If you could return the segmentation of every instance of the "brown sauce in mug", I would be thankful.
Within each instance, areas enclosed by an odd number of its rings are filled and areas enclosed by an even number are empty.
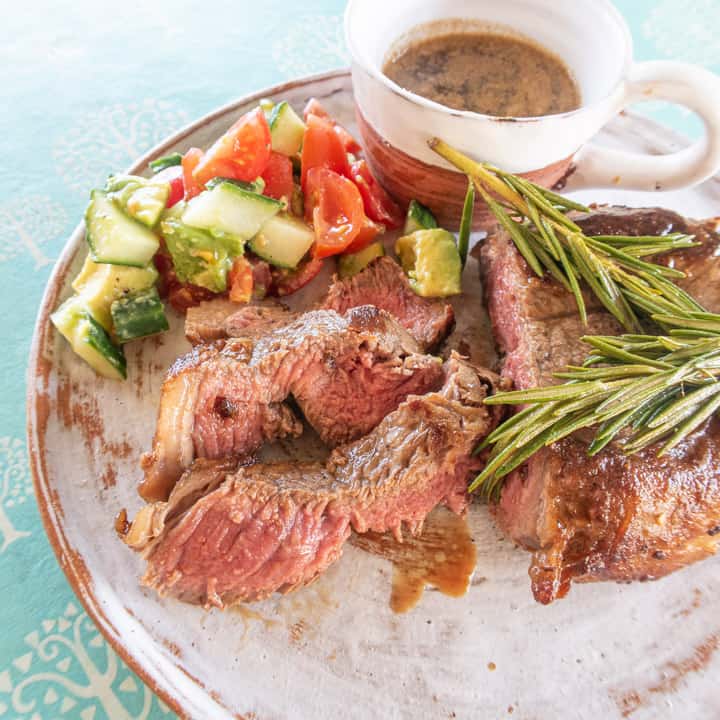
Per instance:
[[[451,108],[504,117],[536,117],[570,111],[579,108],[581,101],[580,91],[569,70],[559,57],[534,42],[514,36],[488,32],[455,32],[431,37],[413,42],[391,55],[383,69],[385,75],[405,89]]]

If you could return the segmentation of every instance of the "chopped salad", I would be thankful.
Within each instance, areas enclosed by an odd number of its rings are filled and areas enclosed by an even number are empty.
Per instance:
[[[406,215],[374,177],[355,139],[314,99],[308,103],[301,118],[287,102],[264,102],[241,117],[206,150],[194,147],[150,162],[151,177],[112,175],[102,189],[93,190],[85,216],[88,258],[72,286],[75,292],[50,318],[82,358],[104,377],[126,378],[124,343],[168,330],[164,299],[179,313],[198,303],[221,295],[241,304],[269,296],[288,296],[308,284],[331,258],[336,257],[340,274],[347,277],[360,271],[375,258],[386,253],[380,238],[386,230],[405,229],[395,249],[416,293],[427,296],[444,296],[459,293],[462,264],[453,236],[439,228],[431,212],[414,200]]]

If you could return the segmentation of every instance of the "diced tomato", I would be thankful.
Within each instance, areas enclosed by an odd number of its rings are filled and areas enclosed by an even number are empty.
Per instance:
[[[317,115],[310,115],[307,119],[307,126],[303,141],[301,171],[301,181],[303,192],[307,194],[307,173],[314,168],[326,168],[348,178],[352,172],[346,151],[339,137],[335,132],[331,121]]]
[[[331,121],[337,134],[342,142],[346,152],[356,154],[361,151],[361,146],[346,129],[334,120],[317,99],[311,98],[308,102],[304,110],[304,116],[306,123],[309,116],[313,115],[324,118]]]
[[[228,279],[229,299],[234,302],[243,303],[249,302],[252,298],[254,282],[253,267],[244,256],[238,256],[234,261],[228,275]]]
[[[170,191],[166,205],[169,208],[173,206],[178,202],[183,199],[185,191],[183,177],[183,167],[175,165],[167,168],[154,175],[153,179],[163,182],[167,182],[170,186]]]
[[[254,180],[263,173],[270,157],[271,147],[270,130],[264,113],[259,107],[243,116],[231,126],[229,130],[212,145],[194,171],[194,176],[198,183],[203,185],[213,178],[220,176],[250,182]]]
[[[185,154],[182,159],[182,168],[184,187],[184,194],[185,200],[189,200],[196,196],[203,191],[203,184],[198,182],[195,178],[194,173],[195,170],[203,158],[203,152],[198,148],[191,148]]]
[[[358,234],[351,244],[346,248],[345,252],[350,253],[354,253],[359,252],[364,249],[369,245],[381,234],[385,232],[385,227],[374,222],[366,217],[365,221]]]
[[[276,152],[272,152],[268,163],[264,171],[261,176],[265,182],[265,188],[263,193],[268,196],[279,200],[284,197],[289,200],[292,195],[294,187],[292,162],[288,157]]]
[[[399,207],[382,187],[372,174],[365,160],[358,160],[352,164],[352,179],[358,187],[362,196],[366,215],[373,221],[383,224],[389,229],[399,228],[404,223],[404,215]]]
[[[321,258],[343,252],[357,237],[365,223],[362,199],[359,190],[350,180],[327,168],[316,167],[309,170],[307,178],[307,192],[305,196],[306,213],[311,210],[316,239],[313,251],[314,257]]]
[[[285,269],[273,268],[272,271],[273,282],[272,287],[272,294],[280,297],[289,295],[295,292],[307,284],[317,276],[324,264],[324,260],[320,258],[314,257],[302,262],[297,269],[291,271]]]

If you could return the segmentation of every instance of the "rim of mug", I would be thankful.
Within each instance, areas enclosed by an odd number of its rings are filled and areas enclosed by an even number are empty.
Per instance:
[[[618,27],[625,40],[625,55],[620,76],[612,87],[606,94],[590,103],[583,103],[578,108],[562,113],[525,117],[487,115],[477,112],[452,108],[407,90],[386,76],[374,63],[369,66],[362,60],[354,42],[351,27],[351,15],[362,0],[348,0],[344,15],[344,29],[345,41],[350,52],[352,60],[373,78],[411,103],[458,117],[486,120],[497,122],[510,122],[527,124],[549,119],[571,118],[586,111],[603,105],[616,93],[623,83],[634,61],[634,41],[628,25],[623,16],[611,0],[592,0],[594,5],[601,5]]]

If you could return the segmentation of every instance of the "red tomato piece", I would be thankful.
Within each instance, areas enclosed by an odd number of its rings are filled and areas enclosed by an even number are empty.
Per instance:
[[[346,152],[356,154],[361,151],[361,147],[351,134],[342,126],[334,120],[317,99],[311,98],[308,102],[304,110],[304,116],[306,123],[309,116],[313,115],[324,118],[332,122],[335,131],[341,140]]]
[[[197,181],[203,185],[213,178],[220,176],[250,182],[254,180],[263,173],[270,157],[271,147],[270,130],[264,113],[259,107],[237,120],[226,133],[217,140],[205,154],[201,163],[195,168],[194,175]]]
[[[154,175],[153,179],[163,182],[167,182],[170,186],[170,191],[166,205],[167,209],[173,206],[178,202],[183,199],[185,192],[183,177],[183,170],[182,166],[171,166]]]
[[[374,222],[366,217],[365,222],[357,236],[346,249],[345,252],[350,253],[357,253],[364,249],[369,245],[381,234],[385,232],[385,227]]]
[[[184,187],[184,194],[185,200],[190,200],[204,190],[203,185],[196,180],[194,175],[194,171],[203,158],[203,152],[198,148],[191,148],[185,154],[182,159],[182,168]]]
[[[331,121],[317,115],[310,115],[307,119],[307,126],[304,136],[301,163],[301,181],[303,192],[307,193],[307,173],[314,168],[326,168],[342,176],[349,177],[351,170],[346,150],[338,136],[335,132]]]
[[[352,164],[352,179],[359,188],[362,197],[366,215],[373,221],[383,224],[390,229],[395,229],[401,227],[404,221],[404,215],[400,208],[392,199],[372,174],[365,160],[358,160]]]
[[[235,259],[231,268],[228,274],[229,299],[234,302],[243,303],[249,302],[252,298],[254,282],[253,267],[244,256],[240,256]]]
[[[272,287],[272,294],[280,297],[290,295],[306,285],[317,276],[324,264],[324,259],[313,257],[302,262],[296,269],[291,271],[286,269],[273,268],[272,271],[273,282]]]
[[[268,163],[264,171],[261,176],[265,182],[265,188],[263,192],[265,195],[279,200],[282,198],[290,199],[292,195],[294,187],[292,162],[288,157],[276,152],[272,152]]]
[[[311,209],[316,240],[313,253],[314,257],[321,258],[343,252],[357,237],[366,221],[362,200],[359,190],[350,180],[327,168],[317,167],[309,170],[307,180],[307,192],[305,197],[306,213]]]

